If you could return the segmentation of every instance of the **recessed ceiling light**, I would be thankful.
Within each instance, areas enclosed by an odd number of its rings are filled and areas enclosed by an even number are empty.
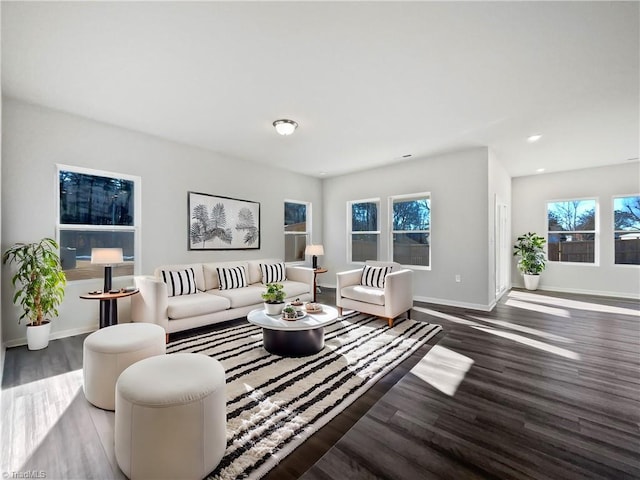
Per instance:
[[[543,173],[545,170],[545,168],[539,168],[535,171],[538,173]]]
[[[408,158],[412,156],[412,154],[406,154],[401,156],[403,157],[401,158]]]
[[[322,171],[318,173],[321,175],[319,176],[326,176],[327,174],[327,172],[326,171]]]
[[[528,142],[531,143],[537,142],[543,136],[540,134],[536,134],[529,136],[527,139]]]
[[[295,121],[287,119],[280,119],[273,122],[273,126],[274,126],[278,134],[285,136],[291,135],[299,125]]]

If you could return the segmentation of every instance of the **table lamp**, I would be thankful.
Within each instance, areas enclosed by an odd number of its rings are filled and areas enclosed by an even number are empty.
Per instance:
[[[317,256],[321,256],[325,254],[324,253],[323,245],[319,244],[313,245],[314,244],[306,246],[305,253],[307,255],[312,255],[312,268],[317,270],[318,266],[317,261]]]
[[[103,293],[107,293],[111,290],[112,284],[112,265],[115,264],[123,263],[123,252],[122,248],[93,248],[91,252],[91,264],[105,265],[104,276],[104,282]]]

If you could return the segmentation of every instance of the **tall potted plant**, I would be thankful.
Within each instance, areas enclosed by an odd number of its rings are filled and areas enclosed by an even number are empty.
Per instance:
[[[265,285],[267,290],[261,295],[264,301],[265,310],[268,315],[277,315],[283,312],[282,311],[284,306],[284,301],[286,297],[286,293],[283,289],[283,285],[279,283],[268,283]]]
[[[523,274],[525,286],[526,290],[537,290],[541,272],[545,269],[546,265],[545,253],[543,247],[546,242],[545,238],[530,232],[517,238],[517,242],[514,246],[514,251],[513,255],[520,257],[517,264],[518,268]]]
[[[52,238],[45,238],[37,242],[27,244],[23,243],[17,243],[4,252],[2,259],[4,264],[15,264],[17,269],[12,278],[12,284],[15,290],[13,303],[20,306],[24,313],[19,317],[18,322],[25,318],[30,322],[27,326],[27,341],[29,350],[39,350],[47,347],[51,325],[51,318],[58,315],[58,308],[64,297],[66,282],[66,277],[61,265],[58,249],[58,244]]]

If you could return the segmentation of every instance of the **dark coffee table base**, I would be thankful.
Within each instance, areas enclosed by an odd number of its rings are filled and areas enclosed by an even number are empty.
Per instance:
[[[263,338],[264,348],[270,353],[281,356],[292,357],[298,357],[312,355],[323,349],[324,345],[324,327],[314,328],[316,329],[304,330],[276,330],[263,328]]]

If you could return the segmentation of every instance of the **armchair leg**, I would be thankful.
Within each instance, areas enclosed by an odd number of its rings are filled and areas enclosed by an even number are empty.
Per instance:
[[[168,345],[169,341],[169,335],[168,333],[164,334],[166,335],[165,341]]]
[[[407,318],[410,319],[411,319],[411,313],[412,309],[409,309],[407,312]]]
[[[343,316],[343,308],[341,307],[337,307],[339,316]]]
[[[394,319],[392,318],[388,318],[387,320],[390,328],[392,328],[394,323]]]

